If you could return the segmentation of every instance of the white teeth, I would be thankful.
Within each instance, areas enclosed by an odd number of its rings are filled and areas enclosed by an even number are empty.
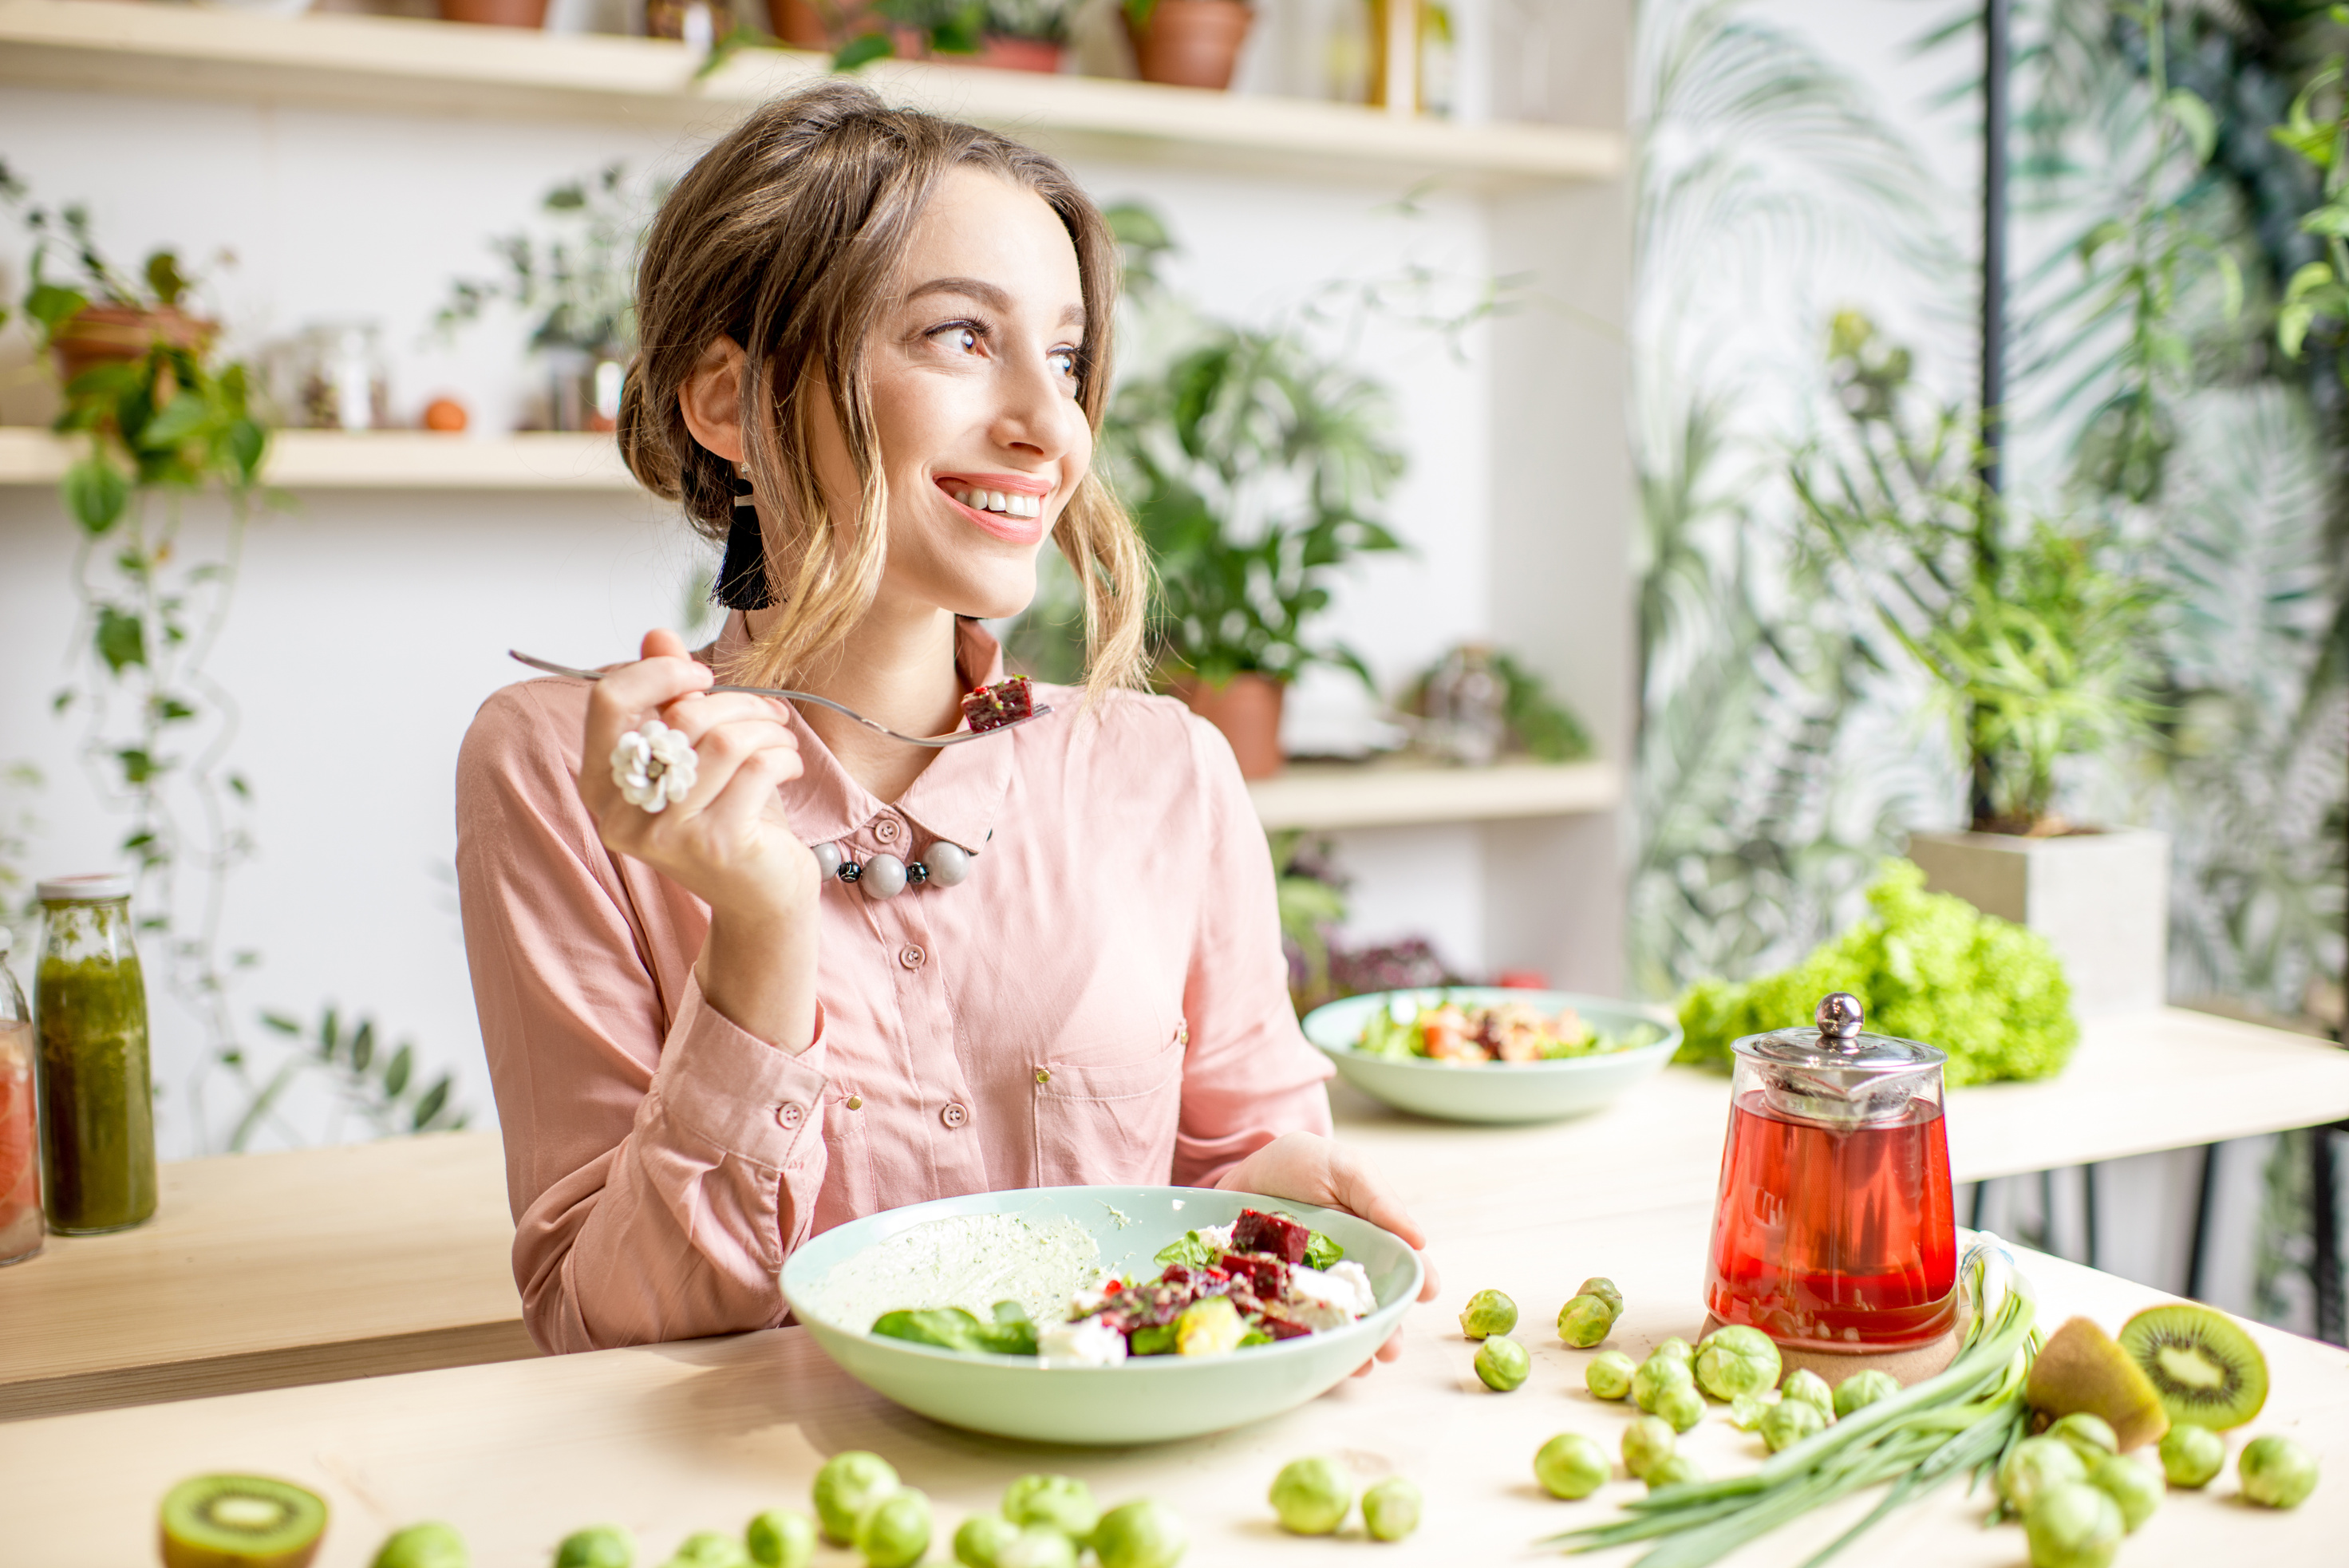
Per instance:
[[[996,492],[971,488],[950,492],[954,498],[966,506],[1019,518],[1040,517],[1042,497],[1015,493]]]
[[[990,511],[1004,512],[1009,510],[1004,493],[999,492],[988,492],[986,505]]]

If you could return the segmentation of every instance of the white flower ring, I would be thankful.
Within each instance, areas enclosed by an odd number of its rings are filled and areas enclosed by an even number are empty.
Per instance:
[[[683,733],[656,719],[621,735],[610,757],[612,777],[626,800],[650,814],[658,814],[670,803],[683,800],[694,786],[698,774],[698,755]]]

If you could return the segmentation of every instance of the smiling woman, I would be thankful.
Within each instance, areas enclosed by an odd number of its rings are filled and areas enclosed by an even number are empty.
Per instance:
[[[760,109],[680,181],[649,233],[637,284],[641,344],[619,424],[630,467],[727,550],[718,592],[732,612],[716,643],[692,655],[664,631],[598,681],[531,680],[497,693],[475,719],[459,763],[459,862],[468,951],[506,1141],[518,1280],[539,1343],[562,1351],[762,1327],[784,1318],[777,1272],[807,1237],[874,1210],[976,1191],[1082,1183],[1217,1185],[1351,1210],[1419,1245],[1420,1234],[1369,1167],[1331,1140],[1322,1064],[1288,1011],[1269,856],[1227,746],[1175,702],[1132,691],[1141,664],[1148,567],[1131,523],[1091,467],[1106,392],[1115,253],[1102,215],[1060,165],[996,134],[886,106],[863,88],[833,82]],[[903,746],[825,710],[709,689],[724,680],[817,692],[909,735],[955,729],[967,691],[1001,679],[1001,652],[978,622],[1024,608],[1048,534],[1087,585],[1088,690],[1036,692],[1052,714],[946,751]],[[624,781],[657,721],[677,776],[656,809]]]

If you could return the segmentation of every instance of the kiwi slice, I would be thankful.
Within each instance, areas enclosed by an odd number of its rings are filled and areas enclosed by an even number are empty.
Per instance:
[[[160,1551],[165,1568],[307,1568],[316,1552],[329,1517],[325,1501],[305,1488],[270,1478],[226,1474],[201,1476],[179,1483],[165,1496],[160,1508]]]
[[[2126,1451],[2162,1438],[2171,1421],[2157,1389],[2127,1352],[2095,1322],[2083,1316],[2067,1320],[2047,1341],[2034,1359],[2025,1392],[2027,1403],[2055,1419],[2081,1414],[2096,1417],[2111,1427],[2119,1449]]]
[[[2270,1383],[2265,1359],[2255,1343],[2234,1321],[2217,1310],[2194,1303],[2148,1308],[2130,1319],[2121,1330],[2119,1344],[2154,1387],[2172,1420],[2220,1431],[2251,1421],[2262,1408]]]

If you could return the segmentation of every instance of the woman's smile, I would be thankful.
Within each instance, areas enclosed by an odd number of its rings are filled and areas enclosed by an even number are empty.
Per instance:
[[[964,518],[996,538],[1022,547],[1039,543],[1044,533],[1042,515],[1052,485],[1041,478],[1008,472],[937,474],[934,483],[947,501]]]

